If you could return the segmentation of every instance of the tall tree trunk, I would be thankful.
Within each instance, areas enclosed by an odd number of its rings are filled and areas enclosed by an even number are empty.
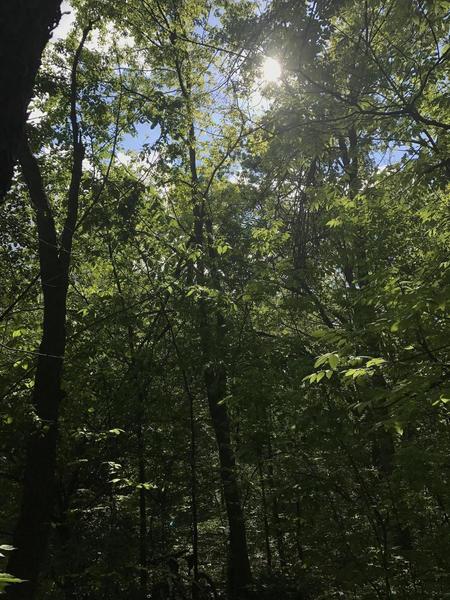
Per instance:
[[[141,486],[139,490],[139,554],[140,576],[140,596],[141,600],[147,598],[148,583],[147,546],[147,517],[146,494],[146,490],[144,486],[146,482],[145,455],[145,446],[143,432],[143,419],[141,410],[138,425],[138,475]],[[142,397],[140,401],[142,404]]]
[[[41,260],[42,283],[44,294],[44,310],[43,337],[39,349],[35,379],[33,401],[40,424],[39,429],[32,433],[27,446],[23,496],[18,523],[15,531],[13,544],[17,549],[11,555],[8,568],[11,573],[28,581],[17,586],[11,586],[6,594],[11,598],[34,598],[38,576],[46,550],[50,518],[54,495],[54,479],[56,456],[58,412],[62,395],[61,388],[62,359],[65,347],[66,287],[65,278],[58,261],[50,259],[48,264]]]
[[[224,495],[229,528],[228,579],[228,597],[232,600],[240,600],[247,597],[252,578],[247,544],[245,523],[241,500],[234,452],[231,440],[231,431],[228,410],[224,400],[226,396],[227,374],[223,360],[225,349],[224,339],[225,325],[220,309],[208,307],[204,299],[198,300],[199,333],[204,369],[204,378],[210,414],[218,448],[221,481]],[[188,146],[188,166],[191,180],[192,198],[192,208],[194,220],[194,241],[201,254],[197,262],[196,283],[202,286],[209,286],[220,291],[220,283],[217,268],[217,254],[213,246],[212,231],[212,222],[205,217],[206,201],[206,192],[201,190],[197,169],[196,141],[191,94],[191,85],[189,71],[184,76],[181,63],[176,55],[175,64],[182,95],[186,103],[188,116],[191,120],[187,142]],[[205,263],[207,259],[210,272],[208,276]]]
[[[227,407],[225,403],[227,380],[226,368],[223,360],[225,349],[224,337],[225,327],[223,316],[217,308],[209,309],[204,299],[198,301],[199,317],[199,332],[204,368],[204,377],[209,409],[217,443],[219,456],[221,481],[223,489],[229,529],[228,580],[228,595],[231,600],[239,600],[246,597],[252,578],[247,546],[245,522],[242,506],[234,451],[232,446],[230,422]],[[204,253],[208,255],[211,274],[209,282],[206,278],[206,270],[203,256],[198,259],[197,283],[203,286],[208,284],[216,289],[220,289],[215,261],[217,257],[213,248],[211,235],[212,231],[211,223],[205,223],[205,199],[199,192],[199,185],[196,166],[194,127],[191,126],[191,142],[189,151],[193,189],[193,205],[195,224],[195,238],[197,246]]]
[[[236,600],[247,597],[248,588],[251,582],[251,572],[247,545],[245,524],[236,469],[236,463],[231,441],[230,426],[227,408],[223,402],[226,394],[226,375],[225,366],[219,365],[205,367],[205,381],[207,392],[209,408],[218,447],[219,455],[221,480],[223,488],[229,528],[228,586],[229,599]]]
[[[11,555],[8,568],[12,574],[27,581],[22,584],[8,588],[7,595],[11,598],[31,598],[35,596],[39,571],[46,549],[54,494],[58,415],[62,395],[61,388],[62,367],[66,336],[65,330],[67,283],[67,272],[60,261],[57,237],[50,207],[46,198],[38,166],[28,147],[24,145],[20,153],[22,169],[36,208],[39,238],[39,251],[42,287],[44,304],[43,333],[38,355],[34,386],[33,401],[40,428],[31,434],[27,446],[22,503],[13,543],[17,549]]]
[[[51,206],[47,197],[39,166],[24,136],[20,149],[20,163],[36,215],[39,242],[38,246],[44,307],[42,339],[39,347],[33,394],[33,403],[40,427],[31,434],[27,445],[22,500],[18,520],[13,538],[13,544],[17,549],[11,555],[8,566],[8,571],[26,582],[7,588],[7,596],[14,599],[31,600],[36,596],[40,569],[45,559],[54,499],[58,420],[60,404],[62,399],[61,380],[66,341],[66,305],[72,244],[78,213],[78,204],[84,154],[76,113],[77,91],[76,74],[83,46],[91,28],[90,24],[84,31],[73,61],[71,79],[70,116],[73,140],[73,160],[71,178],[68,194],[66,218],[60,240],[57,234]]]
[[[261,492],[262,511],[263,515],[264,535],[266,550],[266,555],[267,567],[270,575],[272,571],[272,553],[270,541],[270,535],[268,515],[267,504],[266,492],[266,488],[262,464],[261,450],[258,448],[258,463],[257,463],[260,482]]]
[[[192,526],[192,561],[193,571],[192,594],[192,600],[198,600],[199,596],[199,582],[198,537],[198,515],[197,492],[197,480],[196,459],[197,449],[196,430],[194,404],[194,397],[190,392],[188,397],[189,405],[190,429],[191,438],[190,441],[190,463],[191,485],[191,504]]]
[[[277,493],[277,489],[275,485],[273,463],[274,459],[271,439],[272,421],[270,414],[269,415],[269,422],[270,426],[267,445],[268,443],[268,482],[272,497],[272,513],[275,532],[275,536],[279,562],[282,569],[286,566],[286,561],[284,547],[284,540],[279,511],[279,505]]]
[[[297,497],[296,504],[296,521],[295,536],[296,546],[298,559],[302,564],[304,561],[304,552],[301,541],[301,518],[300,501]]]
[[[26,111],[32,95],[35,78],[40,65],[42,53],[49,39],[52,30],[59,20],[61,0],[1,0],[0,5],[0,200],[4,197],[10,186],[15,162],[17,158],[26,120]]]

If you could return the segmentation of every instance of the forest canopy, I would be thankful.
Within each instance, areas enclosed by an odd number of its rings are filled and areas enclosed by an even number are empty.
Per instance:
[[[15,600],[370,600],[450,599],[450,176],[449,3],[442,0],[98,0],[5,0],[0,12],[0,240],[0,594]]]

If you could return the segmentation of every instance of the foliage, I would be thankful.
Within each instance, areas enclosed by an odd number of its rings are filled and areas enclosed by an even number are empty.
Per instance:
[[[81,54],[76,105],[85,154],[67,301],[67,333],[55,492],[48,555],[38,598],[64,598],[222,598],[227,594],[229,527],[223,476],[205,382],[210,372],[226,371],[226,388],[219,404],[228,414],[254,583],[247,597],[307,599],[447,598],[450,581],[449,504],[450,300],[449,139],[447,7],[445,2],[272,0],[266,3],[190,0],[113,3],[96,0],[77,0],[71,32],[47,48],[32,106],[43,115],[29,123],[29,132],[58,228],[62,225],[71,173],[70,83],[73,57],[86,22],[93,21],[93,36]],[[20,168],[1,211],[1,288],[0,538],[9,544],[19,509],[26,440],[45,429],[31,402],[43,311],[36,218]],[[261,65],[265,55],[278,58],[282,75],[276,83],[261,80]],[[0,572],[0,589],[15,578]],[[199,206],[204,230],[199,244]]]

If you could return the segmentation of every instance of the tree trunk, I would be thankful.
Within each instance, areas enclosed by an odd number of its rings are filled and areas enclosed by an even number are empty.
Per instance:
[[[248,554],[245,525],[236,470],[236,463],[231,441],[229,418],[227,408],[223,403],[226,393],[226,375],[225,368],[221,365],[205,368],[205,381],[207,392],[209,408],[217,442],[219,455],[221,480],[223,488],[229,528],[228,588],[228,593],[230,600],[240,600],[248,596],[248,588],[251,583],[251,572]]]
[[[258,468],[260,483],[261,491],[262,511],[263,515],[264,535],[266,550],[266,556],[267,566],[269,574],[273,573],[272,572],[272,553],[270,541],[270,535],[268,515],[267,504],[266,489],[262,464],[261,452],[262,451],[258,450]]]
[[[227,372],[223,361],[224,351],[224,320],[221,312],[216,306],[210,309],[204,299],[200,298],[198,302],[199,333],[204,369],[204,378],[210,414],[218,447],[221,481],[225,500],[229,529],[228,584],[228,596],[230,600],[240,600],[247,597],[252,578],[247,545],[245,524],[242,507],[234,452],[231,442],[230,425],[227,406],[223,403],[226,395]],[[207,190],[202,191],[197,170],[196,140],[191,93],[190,71],[183,75],[182,64],[176,55],[175,66],[183,98],[186,103],[187,115],[190,120],[189,132],[187,141],[188,165],[192,189],[192,209],[194,220],[194,240],[201,254],[197,261],[196,276],[196,283],[201,286],[205,286],[220,290],[220,281],[217,268],[217,257],[212,238],[212,224],[205,214]],[[173,38],[174,49],[176,50],[176,38]],[[205,264],[208,259],[209,275]]]
[[[19,516],[13,540],[16,550],[12,553],[8,566],[9,572],[26,582],[8,587],[6,596],[16,599],[31,600],[36,597],[40,569],[45,559],[54,497],[58,418],[62,395],[61,380],[66,341],[66,306],[69,274],[73,237],[77,221],[84,147],[81,141],[76,111],[77,95],[77,69],[83,47],[92,26],[91,22],[84,30],[72,63],[70,97],[70,119],[72,128],[73,162],[67,200],[67,212],[60,241],[57,234],[51,206],[47,197],[38,162],[32,154],[24,135],[19,149],[21,167],[36,215],[40,269],[44,306],[42,339],[39,349],[34,383],[33,402],[39,426],[30,436],[27,446],[23,493]]]
[[[0,200],[4,197],[10,186],[15,162],[18,157],[19,148],[23,134],[27,108],[32,95],[35,78],[40,65],[42,53],[50,37],[51,31],[60,19],[60,8],[61,0],[3,0],[0,4]]]
[[[146,482],[145,455],[145,447],[143,435],[143,420],[142,411],[139,416],[138,431],[138,460],[139,482],[141,486],[139,490],[139,553],[140,575],[140,596],[141,600],[147,598],[148,581],[147,548],[147,521],[146,490],[143,486]],[[142,404],[142,397],[139,402]]]
[[[286,561],[284,547],[284,539],[279,511],[279,504],[277,494],[277,489],[275,485],[273,463],[274,459],[272,447],[270,431],[272,430],[271,419],[269,415],[270,429],[268,437],[268,482],[272,497],[272,513],[275,532],[276,543],[280,567],[283,568],[286,566]]]
[[[188,397],[189,405],[190,429],[191,436],[190,443],[190,462],[191,484],[191,504],[192,526],[192,565],[193,569],[192,590],[192,600],[198,600],[199,596],[199,579],[198,540],[198,516],[197,491],[196,449],[197,447],[196,434],[195,416],[194,409],[194,398],[190,392]]]
[[[36,413],[40,421],[40,428],[31,435],[27,448],[23,495],[19,520],[15,531],[13,544],[16,549],[11,555],[8,569],[14,576],[28,580],[20,585],[8,587],[7,596],[16,599],[34,598],[38,576],[46,551],[54,491],[54,475],[56,459],[57,424],[61,393],[62,355],[64,351],[64,327],[65,305],[58,297],[61,289],[56,288],[53,298],[47,304],[46,317],[44,317],[44,340],[40,347],[35,383],[34,402]],[[46,353],[53,356],[41,356]]]
[[[40,427],[31,434],[27,445],[22,504],[12,544],[18,549],[11,554],[8,569],[14,575],[27,581],[17,586],[10,586],[7,591],[7,597],[17,599],[29,599],[35,596],[39,571],[46,551],[54,494],[54,476],[56,459],[57,425],[60,403],[62,395],[61,386],[62,367],[66,335],[65,330],[67,283],[67,271],[60,261],[55,226],[43,187],[38,166],[28,147],[24,146],[21,152],[21,165],[36,209],[39,238],[39,252],[42,287],[44,302],[43,333],[38,355],[34,385],[33,402]]]

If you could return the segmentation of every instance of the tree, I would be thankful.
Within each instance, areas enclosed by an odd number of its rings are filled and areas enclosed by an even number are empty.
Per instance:
[[[448,80],[447,7],[441,2],[340,1],[245,3],[153,0],[113,5],[102,0],[79,1],[73,32],[47,50],[36,84],[35,104],[44,116],[28,129],[31,151],[3,204],[0,261],[2,324],[0,375],[0,544],[12,561],[26,544],[14,541],[11,530],[19,512],[21,480],[31,461],[23,450],[27,442],[37,447],[49,432],[29,400],[39,392],[41,312],[48,302],[37,285],[40,271],[35,244],[61,264],[61,243],[47,244],[26,189],[26,161],[37,164],[53,223],[53,242],[66,221],[75,144],[73,112],[84,149],[78,211],[65,292],[66,315],[54,328],[65,335],[64,368],[57,372],[59,408],[54,466],[47,488],[50,506],[37,539],[47,551],[35,597],[97,600],[152,597],[160,600],[368,598],[444,598],[449,584],[448,373],[449,367],[448,100],[442,93]],[[86,23],[98,19],[79,57],[73,103],[73,59]],[[8,571],[0,580],[12,595],[28,592]],[[50,463],[34,451],[35,471],[42,475]],[[18,521],[34,515],[28,508]]]
[[[61,0],[28,0],[20,3],[4,2],[0,10],[0,34],[1,38],[0,57],[0,112],[1,116],[0,127],[0,200],[4,197],[10,186],[14,168],[18,155],[27,116],[27,108],[32,96],[35,78],[41,62],[41,57],[53,29],[57,24],[61,15],[60,10]]]

